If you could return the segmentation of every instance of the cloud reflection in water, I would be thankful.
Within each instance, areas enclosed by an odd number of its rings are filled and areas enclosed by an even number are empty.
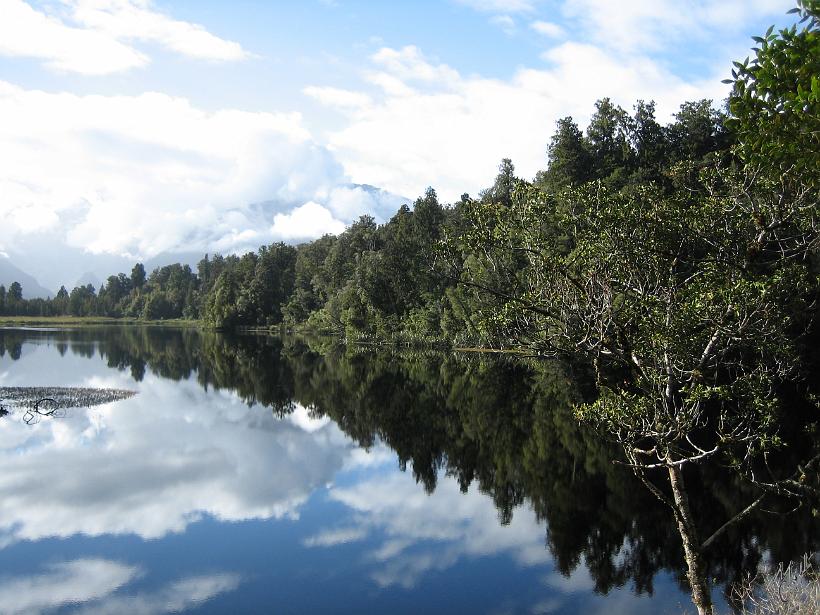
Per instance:
[[[337,471],[350,463],[354,446],[334,424],[305,417],[301,422],[275,418],[263,407],[250,408],[229,392],[205,392],[193,381],[172,382],[149,376],[141,385],[141,394],[130,400],[89,409],[74,409],[66,419],[50,421],[31,427],[14,420],[6,422],[0,436],[0,534],[2,543],[75,535],[134,534],[147,539],[181,531],[204,514],[226,521],[290,517],[298,517],[300,507],[315,488],[331,483]],[[91,377],[89,385],[117,386],[118,379]]]

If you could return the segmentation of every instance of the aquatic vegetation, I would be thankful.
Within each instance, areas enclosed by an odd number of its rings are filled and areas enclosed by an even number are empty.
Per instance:
[[[31,424],[39,422],[40,417],[61,418],[65,416],[66,409],[73,408],[89,407],[122,400],[132,397],[137,393],[133,390],[89,387],[0,387],[0,417],[10,413],[8,407],[13,406],[26,410],[23,416],[24,423]]]

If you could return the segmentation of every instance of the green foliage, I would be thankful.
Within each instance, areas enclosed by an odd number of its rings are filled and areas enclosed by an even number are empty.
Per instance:
[[[595,363],[603,393],[596,403],[579,408],[579,417],[595,420],[627,445],[646,447],[670,462],[698,452],[688,439],[714,411],[720,418],[716,436],[702,436],[701,449],[730,442],[754,452],[770,442],[778,408],[776,390],[782,382],[798,376],[799,358],[796,346],[796,316],[805,310],[817,293],[817,278],[804,257],[815,238],[812,212],[800,198],[776,192],[774,184],[744,185],[741,178],[727,171],[702,172],[699,191],[667,195],[656,185],[630,186],[616,192],[594,183],[551,198],[522,182],[508,210],[476,204],[469,214],[470,230],[461,236],[462,248],[475,256],[462,273],[465,283],[475,289],[481,327],[514,344],[528,346],[538,353],[579,355]],[[526,255],[523,262],[510,257],[516,254]]]
[[[776,32],[771,27],[763,36],[753,37],[757,45],[753,58],[734,63],[731,80],[726,80],[734,86],[729,101],[731,117],[728,123],[737,136],[739,144],[738,152],[744,160],[751,164],[782,173],[817,179],[820,147],[820,0],[798,0],[798,6],[791,11],[800,17],[800,23]]]
[[[548,188],[559,189],[573,185],[577,185],[588,181],[592,165],[592,160],[589,144],[583,139],[583,134],[570,116],[558,120],[556,132],[551,139],[548,151],[548,168],[536,177],[536,183]]]
[[[17,302],[22,301],[23,297],[22,287],[19,282],[14,281],[9,287],[8,292],[6,297],[7,301],[12,302]]]

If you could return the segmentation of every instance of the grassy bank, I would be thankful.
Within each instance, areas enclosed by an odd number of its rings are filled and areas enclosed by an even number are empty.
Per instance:
[[[0,326],[54,326],[73,327],[107,325],[169,326],[200,326],[199,321],[182,319],[156,320],[144,320],[129,318],[120,318],[93,316],[82,317],[74,316],[0,316]]]

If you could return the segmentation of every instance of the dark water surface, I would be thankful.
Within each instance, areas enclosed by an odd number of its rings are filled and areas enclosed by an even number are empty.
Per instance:
[[[46,417],[30,426],[12,404],[0,422],[0,610],[4,613],[494,613],[680,613],[689,608],[679,542],[671,517],[625,469],[610,462],[615,453],[600,437],[577,427],[568,408],[577,395],[567,372],[555,365],[432,354],[402,355],[337,352],[317,342],[144,327],[113,327],[71,330],[0,330],[0,386],[97,387],[138,391],[132,398],[87,408],[71,408],[63,418]],[[725,584],[755,566],[793,558],[816,547],[817,521],[802,512],[788,517],[756,517],[729,533],[708,557],[718,603]],[[721,476],[705,474],[693,480],[695,513],[719,523],[749,498],[742,487]]]

